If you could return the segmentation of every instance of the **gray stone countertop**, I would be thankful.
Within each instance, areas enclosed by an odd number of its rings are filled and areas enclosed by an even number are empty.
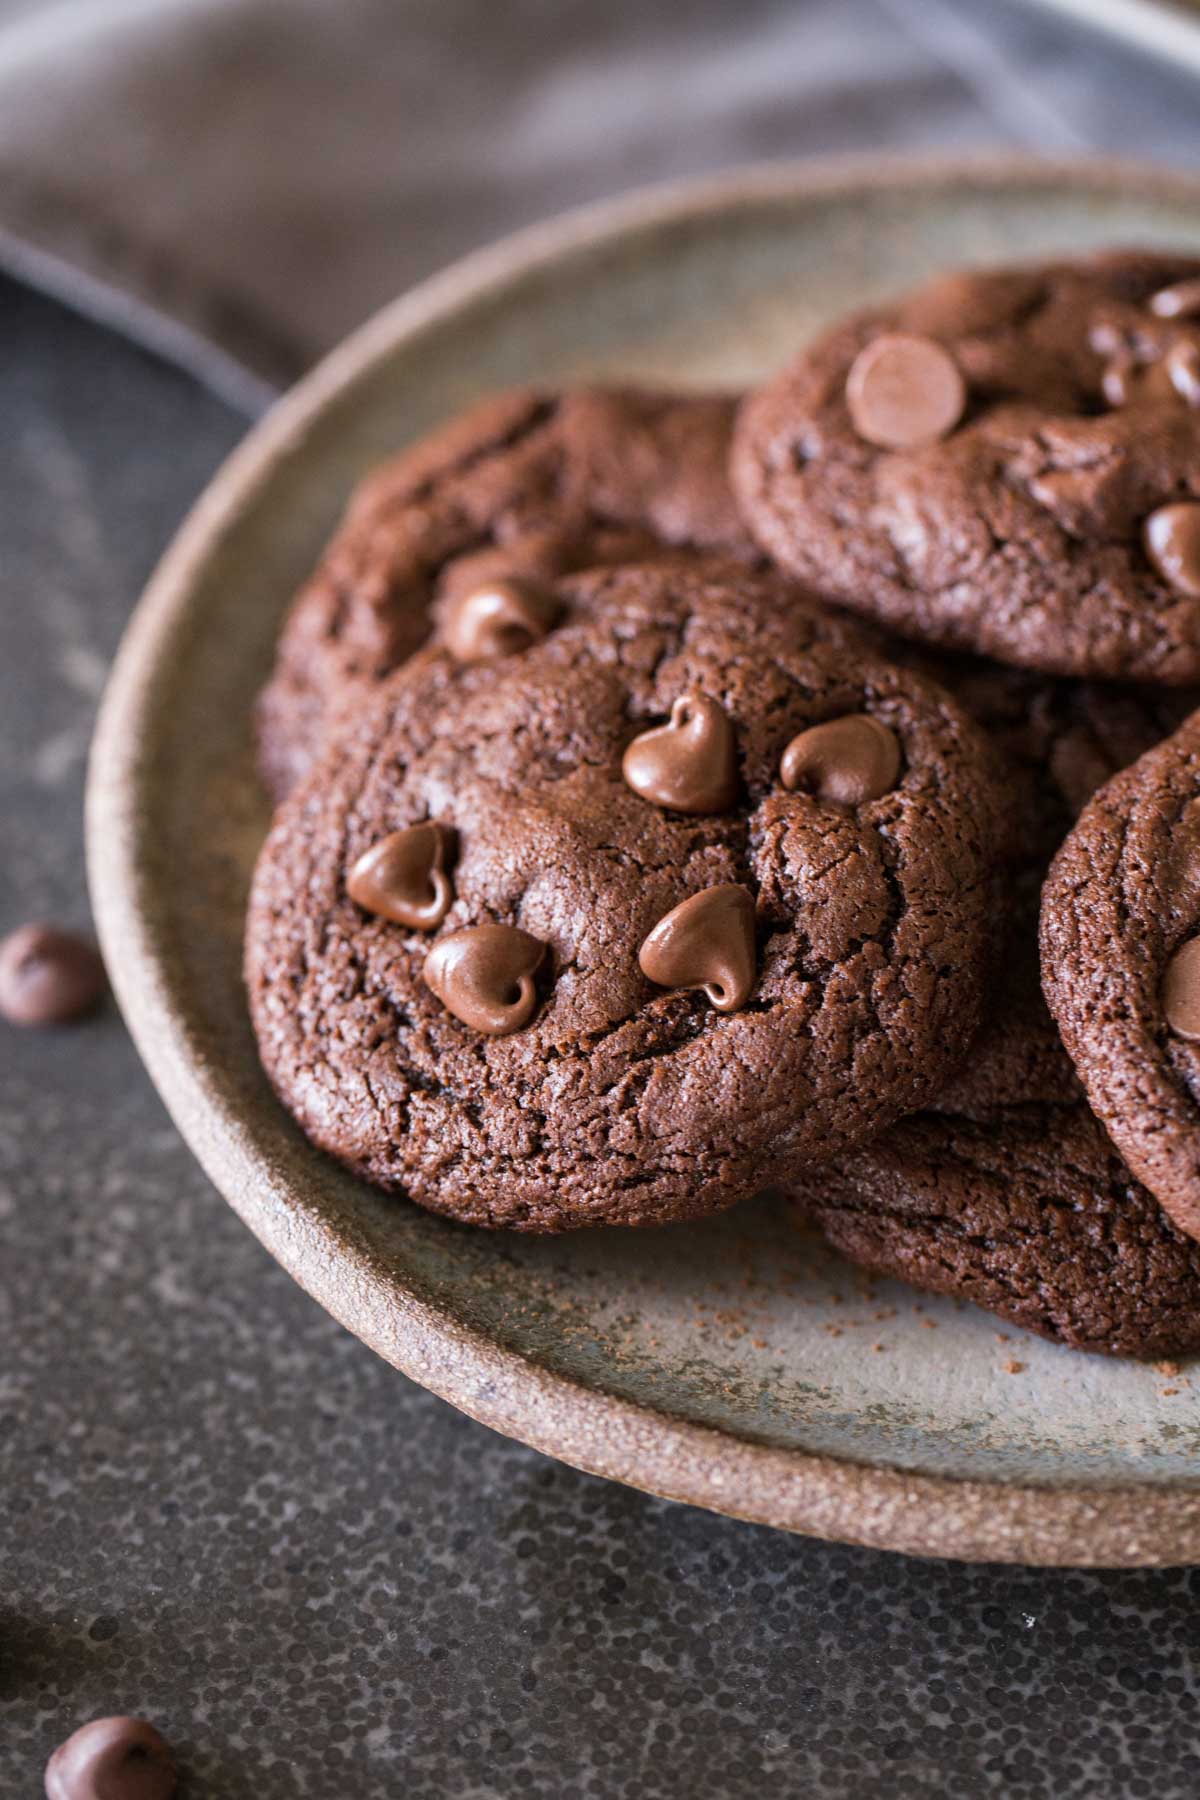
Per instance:
[[[1194,1795],[1200,1788],[1200,1572],[1058,1573],[937,1565],[803,1541],[670,1505],[581,1475],[493,1435],[403,1379],[335,1325],[276,1267],[212,1189],[171,1127],[112,1006],[87,1025],[38,1035],[0,1026],[0,1794],[36,1800],[47,1753],[80,1721],[115,1710],[148,1714],[181,1751],[185,1800],[325,1800],[716,1796],[723,1800],[1003,1795],[1007,1800]],[[0,932],[34,915],[86,922],[80,812],[86,743],[105,670],[141,584],[179,517],[246,423],[193,377],[12,282],[0,281]]]

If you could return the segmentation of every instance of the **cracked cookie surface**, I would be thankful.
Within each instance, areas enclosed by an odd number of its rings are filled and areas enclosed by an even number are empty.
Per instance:
[[[1007,830],[990,751],[977,730],[942,690],[882,659],[854,625],[751,573],[679,561],[571,575],[556,585],[570,621],[531,649],[492,665],[458,665],[441,645],[426,647],[337,732],[318,768],[282,807],[258,863],[248,917],[245,970],[262,1058],[279,1094],[311,1138],[368,1179],[467,1222],[551,1231],[598,1223],[648,1224],[709,1213],[859,1142],[932,1097],[977,1022],[993,949],[997,847]],[[481,1036],[438,1000],[421,976],[429,950],[448,934],[500,924],[546,945],[533,1018],[507,1036]],[[633,790],[621,770],[633,738],[664,729],[683,694],[715,703],[733,730],[737,796],[725,812],[680,813]],[[347,874],[377,842],[428,820],[454,834],[453,903],[435,933],[411,932],[363,911],[347,897]],[[826,721],[867,713],[897,737],[902,759],[890,789],[851,808],[782,786],[780,760],[796,736]],[[638,959],[652,931],[693,895],[742,888],[754,907],[749,942],[737,906],[724,923],[681,926],[650,981]],[[708,967],[706,930],[728,928],[729,969]]]
[[[717,553],[750,562],[758,555],[736,512],[726,472],[735,401],[725,396],[668,394],[630,389],[582,388],[559,394],[522,390],[489,397],[384,464],[359,484],[342,523],[284,621],[273,672],[260,698],[257,719],[260,769],[273,798],[280,799],[306,771],[317,752],[330,716],[343,704],[354,704],[424,642],[437,609],[478,581],[513,575],[549,579],[593,565],[640,560],[664,548]]]
[[[902,1120],[873,1143],[808,1178],[796,1193],[803,1212],[838,1251],[875,1273],[903,1279],[922,1289],[972,1302],[1036,1334],[1081,1350],[1136,1356],[1172,1356],[1200,1348],[1200,1246],[1180,1230],[1123,1162],[1089,1107],[1038,990],[1033,954],[1024,975],[980,1039],[959,1076],[925,1111]]]
[[[1200,689],[1174,689],[1073,680],[1005,666],[975,656],[924,652],[893,642],[894,652],[945,687],[986,732],[1003,758],[1016,826],[1014,861],[1020,906],[1033,897],[1031,916],[1036,915],[1036,896],[1050,861],[1088,800],[1105,782],[1171,734],[1200,703]]]
[[[1047,672],[1182,685],[1200,680],[1200,510],[1200,357],[1200,293],[1185,286],[1200,275],[1200,260],[1161,253],[1128,252],[1039,267],[954,274],[837,326],[742,404],[731,464],[735,491],[754,534],[777,564],[815,589],[903,634]],[[900,368],[900,398],[925,436],[912,443],[879,443],[862,430],[896,439],[897,385],[883,393],[862,383],[863,358],[895,344],[936,352],[961,376],[962,405],[931,413],[932,376],[922,367]]]
[[[1041,924],[1042,977],[1045,994],[1094,1109],[1131,1167],[1182,1229],[1200,1238],[1200,1045],[1194,1033],[1188,1002],[1195,983],[1196,955],[1188,949],[1200,933],[1200,714],[1194,714],[1171,737],[1113,778],[1094,796],[1055,858],[1043,892]]]

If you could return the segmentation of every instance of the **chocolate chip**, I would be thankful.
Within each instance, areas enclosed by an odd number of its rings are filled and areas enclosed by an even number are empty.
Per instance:
[[[886,449],[909,449],[933,442],[947,435],[959,421],[966,405],[966,384],[951,354],[932,339],[893,332],[876,338],[857,355],[846,380],[846,401],[855,429],[864,440]]]
[[[633,791],[656,805],[689,814],[704,815],[725,811],[735,802],[737,785],[734,733],[728,717],[718,703],[701,693],[690,693],[675,699],[668,724],[641,733],[627,746],[622,765],[623,778]]]
[[[178,1777],[171,1749],[153,1725],[134,1717],[116,1716],[92,1721],[79,1729],[52,1754],[45,1771],[46,1800],[169,1800],[176,1792]]]
[[[1162,1005],[1167,1024],[1176,1036],[1188,1042],[1200,1042],[1200,937],[1193,937],[1177,950],[1167,966],[1163,980]]]
[[[1164,365],[1175,393],[1192,407],[1200,406],[1200,346],[1188,341],[1180,341],[1173,345],[1167,354]]]
[[[531,580],[511,577],[482,583],[457,596],[448,607],[443,637],[449,650],[458,661],[468,663],[493,660],[520,652],[546,636],[556,623],[562,608],[552,591]]]
[[[1133,403],[1180,399],[1191,405],[1200,405],[1200,349],[1189,341],[1181,340],[1170,346],[1163,356],[1149,360],[1139,359],[1126,347],[1114,353],[1102,374],[1100,387],[1109,406],[1120,407]]]
[[[744,1005],[753,986],[756,970],[754,928],[755,900],[744,886],[726,884],[703,890],[680,903],[660,920],[641,945],[638,964],[649,980],[660,986],[673,989],[703,988],[713,1006],[720,1012],[732,1012]]]
[[[74,1020],[93,1009],[105,990],[105,971],[98,952],[89,941],[47,923],[31,923],[19,928],[0,943],[0,1013],[14,1025],[41,1026]]]
[[[426,984],[452,1015],[474,1030],[494,1037],[515,1032],[528,1023],[538,1005],[534,977],[545,956],[547,945],[519,928],[496,924],[488,924],[452,932],[434,945],[425,961],[423,975]]]
[[[1149,309],[1159,317],[1168,318],[1192,317],[1200,313],[1200,279],[1192,279],[1160,289],[1149,300]]]
[[[1200,502],[1184,501],[1162,506],[1148,516],[1143,525],[1143,543],[1147,557],[1164,581],[1177,591],[1192,596],[1200,596]]]
[[[1115,354],[1102,373],[1101,388],[1106,403],[1115,408],[1133,403],[1176,398],[1177,393],[1167,361],[1163,358],[1148,362],[1139,360],[1126,350]]]
[[[837,806],[856,807],[883,795],[894,787],[901,763],[901,749],[895,734],[870,714],[852,714],[829,720],[803,731],[790,741],[781,759],[781,779],[786,789],[807,791],[820,801]]]
[[[378,841],[357,859],[346,882],[349,897],[366,911],[411,929],[426,930],[435,928],[445,917],[453,898],[452,884],[444,869],[450,833],[440,825],[428,821],[393,833]]]

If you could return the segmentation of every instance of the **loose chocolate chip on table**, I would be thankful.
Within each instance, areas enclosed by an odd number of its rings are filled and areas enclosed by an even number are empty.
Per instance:
[[[1200,279],[1191,279],[1158,290],[1149,300],[1149,309],[1158,316],[1165,318],[1191,317],[1200,313]]]
[[[551,592],[532,580],[514,577],[486,582],[460,595],[450,607],[444,630],[446,645],[454,657],[464,663],[489,661],[519,652],[545,637],[559,618],[560,604]]]
[[[668,724],[638,734],[626,749],[622,765],[623,777],[631,789],[654,804],[687,814],[705,815],[723,812],[733,805],[737,789],[734,733],[728,717],[718,703],[702,693],[690,693],[675,699]]]
[[[744,1005],[753,986],[756,970],[754,932],[755,904],[747,888],[737,884],[722,884],[702,891],[681,902],[660,920],[644,941],[639,952],[639,965],[649,980],[660,986],[673,989],[703,988],[715,1010],[731,1013]]]
[[[31,923],[17,929],[0,943],[0,1013],[11,1023],[24,1026],[41,1026],[71,1021],[94,1008],[105,989],[105,972],[97,949],[85,939],[46,923]]]
[[[1163,1012],[1169,1027],[1176,1036],[1188,1042],[1200,1042],[1200,937],[1194,937],[1182,945],[1169,962],[1164,975],[1162,995]]]
[[[436,927],[447,914],[453,898],[452,884],[444,869],[449,834],[442,826],[428,821],[393,833],[375,843],[356,860],[346,884],[349,897],[366,911],[411,929],[427,930]]]
[[[538,1003],[534,979],[548,946],[519,928],[489,923],[451,933],[434,945],[424,963],[424,982],[447,1009],[464,1024],[487,1035],[505,1035],[518,1030],[530,1021]]]
[[[856,356],[846,379],[846,399],[854,427],[860,436],[878,447],[889,449],[912,449],[942,438],[960,421],[966,402],[966,384],[952,356],[932,339],[899,333],[887,333],[873,340]]]
[[[178,1778],[171,1749],[155,1727],[143,1720],[123,1715],[94,1720],[77,1730],[51,1756],[45,1772],[46,1800],[169,1800],[176,1791]]]
[[[781,778],[788,791],[805,790],[822,802],[851,808],[880,797],[894,786],[901,765],[900,745],[893,731],[869,714],[854,714],[832,719],[812,727],[792,738],[781,759]]]
[[[1146,518],[1143,528],[1143,543],[1148,558],[1162,578],[1175,590],[1191,596],[1200,596],[1200,501],[1183,501],[1162,506]]]

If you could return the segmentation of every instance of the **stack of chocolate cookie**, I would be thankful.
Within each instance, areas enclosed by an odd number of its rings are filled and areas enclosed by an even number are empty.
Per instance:
[[[1086,1349],[1161,1356],[1200,1346],[1200,721],[1200,474],[1200,261],[1151,253],[941,278],[899,304],[845,320],[745,401],[620,391],[502,395],[370,476],[288,617],[258,718],[262,770],[280,807],[256,871],[247,927],[246,978],[264,1066],[311,1139],[371,1181],[467,1223],[540,1231],[693,1219],[779,1184],[849,1257]]]

